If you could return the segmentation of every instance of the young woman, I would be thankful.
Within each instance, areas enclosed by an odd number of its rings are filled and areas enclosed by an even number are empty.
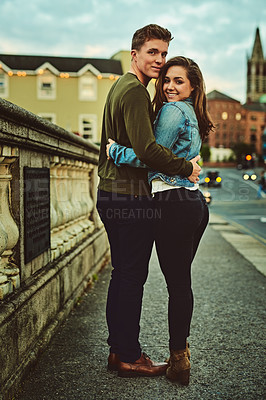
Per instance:
[[[170,337],[169,342],[170,353],[169,366],[166,372],[167,378],[177,381],[185,386],[189,383],[190,371],[190,354],[187,341],[189,335],[193,308],[193,295],[191,285],[191,265],[200,241],[208,222],[209,214],[205,200],[198,188],[198,184],[194,184],[187,179],[178,175],[174,176],[169,176],[156,171],[149,171],[149,177],[155,208],[160,210],[161,217],[156,219],[154,225],[155,242],[160,266],[165,278],[169,295],[168,316]],[[197,64],[193,60],[179,55],[169,60],[162,69],[156,85],[156,93],[153,101],[157,115],[154,127],[156,142],[172,150],[174,154],[189,160],[199,154],[202,142],[214,127],[206,108],[206,97],[203,76]],[[117,166],[129,165],[133,167],[146,167],[136,156],[133,149],[124,147],[110,140],[107,149],[107,156],[111,158]]]

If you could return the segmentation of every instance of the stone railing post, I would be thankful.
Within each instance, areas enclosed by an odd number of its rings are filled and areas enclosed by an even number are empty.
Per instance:
[[[51,176],[51,247],[53,260],[68,251],[79,242],[81,241],[95,230],[95,226],[92,213],[94,208],[94,203],[91,194],[91,175],[95,165],[86,162],[54,156],[51,160],[50,170]]]
[[[18,149],[5,146],[0,147],[0,300],[7,294],[11,293],[13,289],[19,287],[20,283],[19,269],[15,263],[13,256],[13,249],[17,243],[19,238],[19,231],[12,214],[11,205],[10,180],[12,180],[11,167],[14,162],[18,159]]]

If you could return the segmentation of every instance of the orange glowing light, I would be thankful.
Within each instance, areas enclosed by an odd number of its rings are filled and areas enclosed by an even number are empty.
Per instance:
[[[63,78],[69,78],[69,74],[67,73],[60,73],[60,77]]]

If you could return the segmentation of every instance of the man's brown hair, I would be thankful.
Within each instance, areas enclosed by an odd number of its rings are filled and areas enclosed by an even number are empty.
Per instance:
[[[136,50],[140,50],[140,49],[146,41],[148,41],[152,39],[158,39],[167,42],[169,45],[169,43],[173,38],[170,31],[167,30],[167,29],[155,24],[149,24],[137,30],[134,34],[132,39],[132,43],[131,50],[135,49]]]

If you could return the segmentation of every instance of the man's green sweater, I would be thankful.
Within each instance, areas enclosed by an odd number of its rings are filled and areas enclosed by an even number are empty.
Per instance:
[[[98,173],[100,177],[99,189],[110,192],[139,195],[150,195],[150,188],[147,177],[148,170],[143,168],[136,168],[128,166],[117,167],[112,160],[108,160],[106,154],[106,145],[109,138],[124,146],[133,148],[135,153],[139,159],[153,170],[159,171],[169,175],[182,175],[186,177],[191,175],[193,168],[191,162],[187,161],[183,158],[179,158],[174,155],[172,151],[156,143],[152,126],[155,117],[152,107],[149,94],[145,87],[133,73],[125,73],[112,87],[107,98],[104,111]]]

